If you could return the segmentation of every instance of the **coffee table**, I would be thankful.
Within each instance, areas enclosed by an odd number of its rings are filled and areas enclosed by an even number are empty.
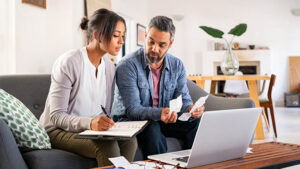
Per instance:
[[[233,168],[237,169],[258,168],[269,169],[286,167],[294,165],[300,164],[300,145],[291,144],[276,142],[265,142],[267,143],[254,144],[250,146],[252,149],[253,154],[246,154],[244,157],[236,159],[215,163],[197,167],[193,169],[205,169],[209,168],[220,169]],[[94,168],[96,169],[101,169],[108,168],[114,166],[109,166],[105,167]],[[147,160],[150,161],[152,160]]]

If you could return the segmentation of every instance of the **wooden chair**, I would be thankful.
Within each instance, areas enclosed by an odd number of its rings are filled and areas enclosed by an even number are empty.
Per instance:
[[[260,106],[265,108],[264,109],[268,122],[269,121],[268,112],[268,108],[270,109],[270,113],[272,121],[273,128],[276,139],[277,137],[277,133],[275,120],[274,111],[273,103],[272,98],[272,90],[275,83],[276,75],[272,74],[271,77],[270,81],[267,96],[268,94],[267,98],[268,97],[267,99],[260,99]]]

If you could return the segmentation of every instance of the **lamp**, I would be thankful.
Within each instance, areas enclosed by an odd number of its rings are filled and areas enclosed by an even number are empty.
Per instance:
[[[177,21],[180,21],[184,19],[184,15],[178,14],[174,15],[172,15],[172,18]]]

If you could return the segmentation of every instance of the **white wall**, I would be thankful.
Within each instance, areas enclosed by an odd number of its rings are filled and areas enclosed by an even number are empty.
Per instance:
[[[137,46],[137,40],[136,42],[137,36],[137,23],[147,26],[148,22],[147,15],[147,2],[146,0],[140,1],[142,0],[112,0],[112,10],[116,12],[123,17],[126,21],[127,30],[126,35],[126,40],[125,44],[126,48],[126,54],[136,50],[137,49],[141,47]],[[117,57],[117,61],[118,61],[122,59],[121,51]]]
[[[68,50],[80,47],[82,46],[81,30],[80,32],[79,27],[80,21],[83,15],[83,0],[55,0],[47,1],[47,9],[45,9],[22,3],[21,1],[15,0],[15,37],[16,45],[15,43],[16,60],[15,62],[16,68],[15,72],[19,74],[42,73],[50,73],[52,65],[57,57]]]
[[[15,49],[15,33],[14,35],[15,29],[15,2],[10,0],[1,0],[0,3],[0,74],[11,74],[15,73],[16,68],[15,64],[16,60]]]
[[[197,63],[201,61],[201,57],[206,57],[202,55],[207,49],[207,40],[214,40],[198,28],[199,25],[205,25],[218,28],[226,32],[239,23],[244,22],[248,24],[248,29],[246,33],[240,37],[236,38],[235,40],[242,43],[269,46],[271,54],[271,72],[277,75],[277,79],[274,91],[273,96],[277,103],[283,105],[283,93],[288,91],[289,84],[288,63],[288,56],[300,56],[300,17],[291,15],[290,10],[294,8],[300,8],[300,1],[294,0],[264,0],[266,1],[256,0],[249,1],[231,0],[222,1],[218,0],[197,0],[181,1],[165,0],[151,0],[148,7],[148,13],[153,15],[162,14],[169,16],[176,14],[185,14],[184,20],[179,23],[179,28],[176,33],[176,36],[180,36],[179,43],[177,38],[177,42],[176,47],[181,48],[171,51],[184,61],[188,73],[193,74],[201,73],[205,75],[205,71],[200,68]]]
[[[131,19],[138,23],[145,25],[148,23],[147,17],[147,13],[148,9],[147,0],[111,0],[111,4],[112,10],[123,16]]]
[[[277,102],[283,104],[283,93],[288,91],[289,84],[288,65],[288,56],[300,56],[300,17],[296,17],[290,14],[290,9],[296,8],[300,8],[300,0],[254,0],[250,1],[230,0],[223,1],[217,0],[190,0],[186,1],[162,0],[112,0],[112,9],[126,18],[131,21],[130,43],[133,50],[137,48],[134,44],[136,43],[135,24],[140,23],[146,26],[152,17],[158,15],[165,15],[171,17],[173,15],[180,14],[184,15],[183,21],[174,21],[176,28],[176,32],[174,44],[169,52],[182,59],[186,67],[188,74],[206,73],[196,62],[201,62],[201,58],[207,49],[207,40],[214,40],[198,28],[199,25],[206,25],[218,28],[222,30],[227,31],[238,23],[244,22],[248,24],[248,29],[245,34],[235,40],[242,43],[269,46],[271,54],[271,71],[278,76],[274,92],[274,97]],[[47,10],[30,5],[21,3],[21,0],[1,0],[1,23],[9,23],[10,27],[0,28],[0,38],[2,38],[2,32],[9,32],[5,40],[0,39],[1,50],[0,57],[1,61],[0,66],[0,74],[15,73],[50,73],[53,62],[59,55],[68,50],[74,48],[78,48],[82,46],[82,39],[81,32],[78,28],[83,12],[83,0],[55,0],[47,1]],[[8,38],[10,44],[7,50],[2,50]],[[8,5],[8,12],[2,5]],[[6,17],[10,18],[2,20]]]

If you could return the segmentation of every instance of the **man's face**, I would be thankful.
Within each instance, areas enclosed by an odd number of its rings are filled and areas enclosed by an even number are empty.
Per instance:
[[[147,58],[149,63],[152,64],[162,63],[166,53],[171,46],[173,42],[173,39],[171,42],[170,37],[170,33],[168,32],[164,32],[160,31],[156,28],[152,26],[146,35],[145,47],[146,53]]]

